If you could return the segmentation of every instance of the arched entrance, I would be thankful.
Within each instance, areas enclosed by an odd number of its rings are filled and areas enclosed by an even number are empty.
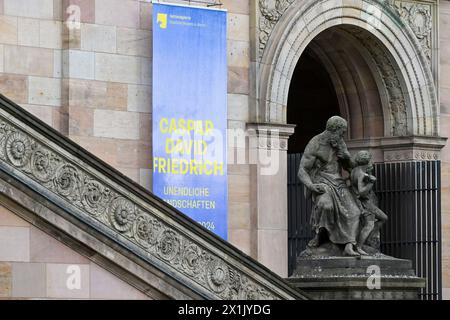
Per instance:
[[[380,156],[380,146],[372,146],[366,142],[390,134],[396,136],[408,134],[408,127],[405,88],[386,49],[366,31],[354,26],[343,25],[327,29],[315,37],[302,53],[291,79],[287,107],[287,122],[296,125],[296,132],[289,138],[287,171],[288,177],[288,235],[289,273],[295,268],[296,256],[305,249],[312,236],[309,223],[311,208],[311,201],[303,196],[305,188],[296,177],[303,150],[310,139],[324,130],[324,125],[330,116],[339,115],[347,119],[349,124],[347,142],[350,146],[353,141],[361,141],[357,148],[372,148],[374,152],[379,152],[375,168],[379,175],[378,192],[382,209],[390,214],[390,222],[386,224],[382,234],[382,252],[398,257],[411,259],[417,264],[416,271],[429,279],[428,288],[421,293],[424,299],[434,299],[440,297],[440,268],[434,263],[438,258],[439,245],[437,242],[428,248],[420,249],[424,237],[429,237],[429,241],[439,241],[437,234],[420,234],[429,232],[424,227],[423,218],[432,226],[431,230],[438,229],[437,219],[438,211],[432,209],[438,202],[435,196],[439,163],[434,161],[416,163],[386,164]],[[415,210],[407,207],[412,202],[416,204],[422,203],[421,197],[430,199],[432,206],[415,211],[415,217],[410,214]],[[425,179],[433,191],[426,190],[408,180],[408,175]],[[377,48],[386,60],[382,63],[373,58],[370,54],[367,43]],[[385,78],[387,73],[392,77],[389,81]]]
[[[287,104],[291,80],[298,62],[306,48],[314,46],[313,41],[320,46],[315,53],[330,58],[331,65],[344,68],[350,73],[356,71],[343,63],[351,61],[353,67],[364,61],[369,69],[360,73],[360,79],[348,79],[344,77],[334,80],[343,82],[334,84],[345,89],[350,85],[364,85],[365,75],[369,75],[369,80],[375,82],[378,89],[382,88],[381,100],[378,106],[367,105],[365,110],[370,111],[381,106],[384,119],[382,136],[388,137],[415,135],[438,136],[438,115],[439,107],[433,77],[425,56],[412,30],[400,19],[395,11],[388,5],[388,1],[371,0],[353,1],[338,1],[330,0],[320,1],[309,0],[294,2],[276,25],[262,55],[259,76],[259,86],[255,116],[255,121],[269,123],[286,123]],[[364,118],[366,131],[359,127],[353,137],[373,136],[369,121]],[[362,118],[370,113],[352,114],[352,116]],[[351,55],[346,57],[338,56],[339,52],[345,52]],[[373,88],[373,83],[366,83],[368,91]],[[335,72],[328,69],[333,81]],[[339,39],[337,43],[330,42],[332,38]],[[346,101],[349,105],[355,101]],[[360,88],[354,88],[361,92]]]
[[[399,17],[387,1],[370,0],[352,1],[319,0],[294,1],[277,22],[264,45],[256,73],[256,87],[250,127],[255,128],[263,127],[280,132],[280,141],[289,136],[287,124],[297,124],[296,132],[287,149],[280,148],[280,165],[286,160],[288,152],[301,152],[305,144],[314,134],[323,130],[321,117],[337,111],[349,121],[348,142],[350,149],[370,149],[374,155],[375,161],[382,163],[438,159],[440,150],[445,143],[439,136],[438,118],[439,108],[431,70],[413,32]],[[264,240],[267,233],[280,244],[278,237],[285,233],[287,242],[288,225],[292,222],[286,219],[286,213],[291,205],[286,198],[287,190],[280,186],[296,178],[282,166],[277,174],[269,179],[255,172],[254,194],[259,198],[255,210],[258,227],[256,231],[258,256],[262,262],[279,270],[286,268],[278,262],[286,259],[281,252],[275,257],[270,243]],[[315,102],[314,87],[323,89],[322,102]],[[276,145],[260,143],[257,148],[269,149]],[[270,223],[265,224],[265,212],[270,212]],[[309,85],[313,87],[303,96],[295,90],[306,91]],[[305,107],[296,110],[295,100]],[[312,68],[316,71],[308,78],[308,68]],[[263,197],[268,189],[272,197]],[[315,110],[313,118],[308,108]],[[287,145],[282,141],[277,146]]]
[[[325,30],[316,36],[304,50],[295,68],[290,82],[287,105],[287,122],[298,126],[290,141],[288,152],[302,152],[300,145],[304,146],[307,141],[322,131],[327,119],[333,115],[340,115],[349,121],[348,140],[360,140],[377,138],[387,136],[403,136],[408,134],[411,126],[408,121],[407,89],[391,56],[383,44],[367,31],[363,29],[349,25],[339,25]],[[372,56],[370,50],[376,50],[379,56]]]
[[[307,48],[300,59],[292,78],[289,91],[287,114],[287,122],[296,125],[295,133],[288,139],[288,153],[293,154],[302,153],[309,139],[323,131],[323,126],[330,117],[334,115],[340,115],[339,102],[336,94],[336,90],[326,69],[312,49]]]
[[[362,141],[364,147],[371,147],[364,142],[385,136],[385,131],[396,135],[407,133],[407,116],[404,93],[404,89],[386,50],[370,33],[358,27],[347,25],[339,25],[328,29],[317,35],[304,50],[295,68],[290,84],[287,107],[287,122],[296,125],[295,133],[289,138],[287,159],[288,187],[288,231],[289,273],[295,268],[295,259],[297,254],[304,250],[312,235],[309,224],[311,202],[303,197],[304,189],[297,177],[297,172],[304,148],[310,139],[324,130],[325,123],[331,116],[339,115],[347,119],[349,126],[347,142]],[[378,48],[385,58],[384,65],[373,58],[370,54],[367,43]],[[390,72],[397,86],[395,93],[389,88],[392,84],[387,82],[383,76],[383,72]],[[390,110],[394,104],[394,98],[398,103],[397,117]],[[378,162],[383,161],[378,154]],[[392,128],[387,124],[394,123]]]

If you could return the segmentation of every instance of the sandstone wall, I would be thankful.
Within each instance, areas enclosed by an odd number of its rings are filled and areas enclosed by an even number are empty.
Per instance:
[[[150,298],[109,272],[35,227],[0,205],[0,299],[12,298],[17,299],[143,299]],[[73,277],[80,275],[79,281]]]
[[[440,59],[441,63],[440,68],[440,96],[441,112],[440,116],[441,136],[450,137],[450,1],[440,1]],[[450,146],[448,142],[446,146],[442,151],[442,242],[442,256],[443,262],[442,266],[443,278],[443,299],[450,299]]]
[[[151,137],[152,83],[152,5],[149,0],[0,0],[0,91],[38,117],[146,188],[151,189],[152,181]],[[228,27],[228,121],[230,128],[244,128],[248,117],[249,72],[249,1],[237,0],[223,0],[224,7],[229,10]],[[251,254],[250,224],[249,165],[229,165],[229,240],[247,253]],[[80,15],[81,28],[67,29],[66,21],[74,21],[78,7]],[[172,90],[176,91],[176,81]]]
[[[0,0],[0,91],[53,127],[60,131],[146,188],[151,189],[152,162],[151,157],[151,111],[152,5],[150,0]],[[249,117],[248,105],[250,62],[250,0],[222,0],[223,8],[228,9],[228,127],[244,129]],[[250,173],[252,169],[249,164],[235,164],[234,150],[229,148],[229,240],[245,252],[255,257],[257,250],[256,237],[252,232],[257,222],[251,212]],[[450,2],[440,0],[440,51],[441,63],[440,90],[441,110],[440,123],[442,136],[450,136]],[[443,277],[444,297],[450,299],[450,145],[442,151],[442,185]],[[71,6],[79,6],[81,23],[80,29],[68,30],[64,22],[72,16],[65,11]],[[8,262],[0,265],[0,286],[9,281],[4,275],[12,272],[15,262]],[[22,228],[34,229],[30,226]]]

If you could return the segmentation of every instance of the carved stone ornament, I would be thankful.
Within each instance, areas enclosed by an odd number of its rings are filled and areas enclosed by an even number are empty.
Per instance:
[[[397,12],[402,19],[409,25],[415,34],[430,65],[432,64],[432,47],[433,25],[432,4],[419,3],[414,1],[383,0],[383,2]],[[259,24],[259,56],[262,57],[263,52],[273,29],[287,9],[295,0],[259,0],[259,9],[260,13]]]
[[[82,197],[82,203],[84,207],[90,214],[95,216],[100,215],[104,212],[103,211],[107,204],[106,200],[109,200],[109,188],[104,188],[102,184],[95,180],[85,181]]]
[[[110,216],[111,222],[116,229],[121,232],[126,232],[131,230],[134,221],[136,216],[134,204],[124,198],[120,198],[114,199],[110,207]]]
[[[259,0],[259,7],[261,15],[259,21],[259,56],[261,57],[270,35],[274,27],[288,7],[296,0]]]
[[[178,231],[154,213],[142,207],[104,181],[97,178],[82,166],[73,162],[58,152],[45,145],[4,118],[0,118],[0,159],[5,165],[9,166],[45,188],[49,192],[69,202],[67,206],[74,206],[84,214],[110,228],[144,250],[147,255],[165,264],[169,268],[181,273],[199,285],[223,299],[241,299],[247,297],[255,297],[265,299],[281,299],[278,294],[223,259]]]
[[[79,173],[77,168],[70,164],[64,164],[58,168],[53,179],[56,192],[62,196],[70,199],[74,198],[78,198],[77,192],[79,191]]]
[[[399,14],[402,19],[409,25],[416,36],[429,63],[431,66],[432,60],[432,35],[433,25],[432,8],[430,4],[419,3],[415,2],[401,1],[395,1],[395,8]]]
[[[405,97],[401,83],[395,68],[384,47],[365,32],[357,28],[346,28],[351,31],[349,33],[358,39],[363,46],[368,50],[378,68],[379,74],[380,74],[387,92],[389,104],[391,120],[391,136],[405,136],[408,134],[407,119],[407,109]]]
[[[42,182],[47,182],[51,180],[55,173],[56,169],[58,166],[57,160],[49,150],[43,148],[34,152],[33,152],[31,161],[32,171],[35,177]]]
[[[9,160],[14,166],[19,167],[23,167],[30,160],[31,156],[31,144],[29,139],[24,135],[18,132],[16,132],[8,137],[6,140],[6,154]]]
[[[207,270],[208,268],[207,278],[209,286],[213,289],[214,292],[219,293],[223,292],[226,288],[226,284],[229,283],[229,273],[228,266],[222,261],[217,259],[213,259],[208,263]]]
[[[386,151],[384,155],[384,159],[388,162],[405,161],[410,161],[415,160],[420,161],[424,161],[439,160],[440,156],[438,152],[434,151],[426,150],[414,150],[412,151]]]
[[[145,248],[148,248],[155,245],[157,242],[159,234],[162,229],[162,225],[156,220],[151,218],[144,213],[139,215],[136,219],[134,226],[133,234],[135,235],[136,240],[139,244]]]
[[[188,245],[183,253],[182,261],[182,265],[185,271],[190,274],[194,276],[199,275],[202,269],[204,269],[203,261],[205,252],[196,245],[192,244]]]

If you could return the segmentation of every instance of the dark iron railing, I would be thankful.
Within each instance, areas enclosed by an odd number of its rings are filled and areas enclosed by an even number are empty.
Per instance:
[[[298,179],[297,174],[302,154],[288,154],[288,236],[288,274],[291,275],[295,268],[297,255],[305,249],[309,241],[314,236],[310,226],[310,220],[312,204],[311,200],[305,198],[304,191],[304,186]]]
[[[381,248],[384,253],[393,256],[412,260],[418,276],[425,277],[427,281],[426,288],[422,289],[420,295],[423,300],[437,300],[442,298],[441,223],[441,204],[440,193],[441,187],[440,176],[440,161],[415,161],[409,162],[378,164],[375,167],[375,174],[378,179],[375,189],[379,199],[379,205],[389,216],[389,221],[385,225],[381,237]]]
[[[442,298],[441,220],[441,205],[440,192],[441,188],[440,173],[440,161],[416,161],[412,162],[386,163],[375,164],[375,175],[379,178],[374,188],[378,196],[380,208],[389,215],[389,220],[382,229],[381,240],[381,248],[383,253],[396,257],[412,260],[417,275],[427,279],[426,288],[421,290],[420,297],[424,300],[437,300]],[[313,236],[309,222],[312,204],[304,195],[304,187],[297,177],[297,173],[302,154],[288,154],[288,241],[289,263],[289,276],[294,271],[296,256],[305,249],[308,242]]]

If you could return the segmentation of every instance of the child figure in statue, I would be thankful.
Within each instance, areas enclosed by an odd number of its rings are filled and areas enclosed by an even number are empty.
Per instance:
[[[362,228],[360,232],[356,248],[361,255],[368,255],[368,253],[363,250],[363,246],[371,235],[375,232],[379,232],[382,225],[388,219],[386,214],[376,206],[376,196],[373,190],[374,183],[377,179],[372,174],[373,167],[372,164],[372,157],[369,151],[359,151],[356,155],[354,160],[356,165],[351,172],[350,177],[353,191],[360,201],[363,211],[361,219],[362,224]]]

